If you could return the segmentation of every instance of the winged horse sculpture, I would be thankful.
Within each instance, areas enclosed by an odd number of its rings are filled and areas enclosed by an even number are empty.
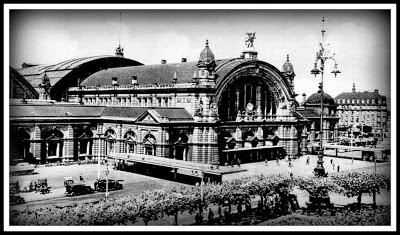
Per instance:
[[[249,48],[254,48],[253,44],[254,40],[255,39],[256,39],[255,35],[256,33],[254,32],[252,33],[246,33],[247,35],[245,43],[248,49]]]

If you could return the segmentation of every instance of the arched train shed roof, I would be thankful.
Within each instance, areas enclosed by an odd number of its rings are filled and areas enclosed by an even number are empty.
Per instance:
[[[140,62],[126,58],[107,55],[100,56],[95,56],[73,59],[65,61],[52,65],[42,65],[34,66],[17,70],[33,87],[38,88],[39,84],[40,84],[45,73],[49,78],[52,86],[51,91],[51,95],[52,99],[59,100],[61,94],[64,94],[67,87],[76,86],[79,78],[81,82],[87,78],[88,76],[101,70],[118,67],[132,66],[143,65]]]
[[[191,62],[160,64],[132,66],[120,68],[114,68],[97,72],[88,77],[81,85],[86,86],[106,86],[112,84],[111,77],[118,77],[118,85],[130,85],[131,83],[132,76],[136,76],[138,84],[153,84],[157,83],[159,84],[172,83],[176,73],[177,81],[179,83],[188,83],[193,81],[194,72],[198,70],[197,61],[191,61]],[[227,72],[224,64],[232,60],[226,59],[221,60],[216,60],[216,73],[219,77],[224,76]],[[225,68],[221,70],[220,68]]]

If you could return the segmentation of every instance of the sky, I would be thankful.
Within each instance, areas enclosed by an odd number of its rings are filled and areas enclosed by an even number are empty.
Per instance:
[[[119,43],[124,49],[124,57],[146,64],[159,64],[163,58],[169,63],[179,63],[183,57],[190,61],[197,61],[207,39],[216,59],[237,58],[245,48],[245,32],[257,32],[254,46],[258,53],[258,59],[268,62],[281,70],[288,54],[296,75],[294,80],[295,92],[300,95],[296,99],[300,102],[303,92],[308,97],[317,91],[321,77],[309,74],[314,65],[321,40],[322,20],[324,16],[325,40],[328,48],[334,55],[341,73],[335,77],[331,72],[334,67],[334,60],[326,60],[324,80],[324,90],[334,98],[342,92],[350,92],[354,82],[357,91],[373,91],[378,88],[380,95],[391,96],[391,29],[391,11],[387,9],[341,9],[337,10],[321,9],[292,9],[286,10],[268,9],[268,5],[262,9],[171,9],[167,10],[157,9],[112,9],[71,9],[19,9],[10,11],[9,26],[10,58],[9,63],[12,68],[20,68],[22,63],[54,64],[71,59],[99,55],[113,55]]]

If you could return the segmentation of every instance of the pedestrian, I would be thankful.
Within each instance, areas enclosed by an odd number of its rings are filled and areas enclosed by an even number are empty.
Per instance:
[[[291,167],[292,167],[292,165],[290,161],[289,160],[288,166]]]
[[[268,159],[265,159],[265,164],[267,167],[268,163]]]
[[[339,172],[340,168],[339,164],[337,167],[337,172]]]
[[[214,214],[212,210],[210,209],[212,208],[209,208],[208,219],[208,224],[213,224],[214,220]]]
[[[239,158],[238,157],[237,162],[238,167],[240,167],[241,162]]]
[[[333,170],[335,170],[335,164],[333,164]]]
[[[34,183],[34,189],[36,193],[37,191],[38,186],[36,180]]]
[[[224,215],[224,221],[225,223],[229,223],[230,219],[230,216],[228,211],[227,208],[224,208],[224,213],[223,211]]]
[[[330,160],[332,166],[333,163],[333,159]]]
[[[234,168],[234,161],[232,160],[230,164],[232,168],[233,166]]]
[[[218,208],[218,214],[220,220],[222,216],[222,210],[220,205]]]
[[[198,211],[195,216],[196,225],[197,224],[201,224],[200,219],[200,215]]]
[[[293,178],[293,174],[294,173],[290,172],[290,177]]]
[[[83,182],[83,177],[82,172],[79,177],[81,182],[82,180]]]
[[[306,163],[306,165],[309,165],[309,158],[307,158]]]

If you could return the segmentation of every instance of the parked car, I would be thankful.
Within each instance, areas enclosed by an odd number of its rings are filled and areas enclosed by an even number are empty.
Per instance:
[[[64,177],[64,186],[66,187],[70,185],[73,185],[74,183],[73,177]]]
[[[118,190],[123,188],[123,186],[120,182],[124,180],[116,180],[108,179],[108,190]],[[106,181],[105,179],[102,179],[95,181],[94,186],[94,190],[99,191],[106,191]]]
[[[89,186],[88,186],[84,184],[72,184],[74,185],[70,185],[66,186],[66,194],[71,196],[82,195],[87,194],[94,193],[94,189]]]

